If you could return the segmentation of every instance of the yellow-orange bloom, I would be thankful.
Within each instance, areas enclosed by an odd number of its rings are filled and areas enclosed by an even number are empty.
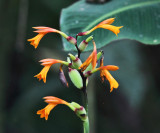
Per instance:
[[[115,71],[119,69],[117,66],[113,66],[111,65],[107,66],[103,66],[103,57],[101,60],[100,66],[102,67],[99,68],[100,72],[100,76],[102,80],[102,82],[104,82],[104,78],[109,81],[110,85],[110,92],[114,91],[113,90],[113,88],[118,88],[119,84],[118,83],[112,76],[109,72],[108,70],[110,70]]]
[[[111,25],[109,25],[113,23],[115,18],[109,18],[111,19],[107,19],[103,21],[87,32],[86,33],[88,34],[92,32],[98,28],[100,28],[107,29],[111,31],[115,34],[117,35],[120,31],[119,29],[123,27],[124,26],[118,26],[120,27]]]
[[[44,67],[39,74],[38,74],[33,77],[37,77],[39,80],[39,82],[42,78],[43,80],[43,82],[46,83],[46,77],[49,70],[52,65],[58,63],[63,63],[64,61],[53,59],[44,59],[39,61],[43,63],[40,64],[44,66]]]
[[[37,77],[39,80],[39,82],[42,78],[43,80],[43,82],[46,83],[46,77],[49,70],[51,66],[52,65],[48,65],[44,66],[44,67],[39,74],[38,74],[33,77]]]
[[[44,27],[40,26],[42,27],[32,27],[37,30],[33,32],[37,32],[38,34],[38,35],[30,39],[28,39],[28,40],[32,46],[33,45],[36,49],[37,48],[40,41],[45,34],[53,32],[59,33],[61,32],[57,30],[49,27]]]
[[[96,45],[94,41],[93,42],[94,48],[92,53],[90,55],[86,60],[79,68],[80,69],[83,71],[88,67],[91,62],[92,62],[92,70],[95,69],[97,61],[97,54]]]
[[[57,105],[60,104],[64,104],[68,106],[69,106],[69,103],[59,98],[51,96],[46,96],[48,97],[44,97],[46,103],[48,103],[48,105],[44,108],[38,111],[37,110],[37,114],[41,115],[40,116],[40,118],[45,118],[45,120],[48,120],[48,115],[49,115],[51,110]]]

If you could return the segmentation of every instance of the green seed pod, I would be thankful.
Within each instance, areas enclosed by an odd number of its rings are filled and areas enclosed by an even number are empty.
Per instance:
[[[73,55],[69,53],[70,54],[68,54],[73,62],[72,63],[74,68],[77,69],[81,66],[82,62],[81,61],[78,57],[76,57]]]
[[[85,50],[88,45],[88,42],[92,40],[93,38],[93,36],[88,37],[85,41],[84,39],[80,44],[79,47],[78,47],[81,52]]]
[[[79,72],[75,69],[69,68],[69,76],[72,82],[78,89],[82,89],[83,87],[83,81],[81,76]]]

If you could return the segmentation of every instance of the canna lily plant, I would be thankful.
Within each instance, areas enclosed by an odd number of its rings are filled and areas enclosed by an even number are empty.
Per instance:
[[[90,36],[81,42],[79,45],[77,44],[78,36],[83,36],[87,35],[91,33],[98,28],[101,28],[106,29],[111,31],[115,34],[118,35],[118,34],[123,26],[116,26],[110,25],[114,22],[115,18],[110,18],[108,19],[103,21],[88,31],[78,33],[76,37],[76,38],[67,35],[61,31],[48,27],[41,27],[43,26],[36,27],[32,27],[37,30],[33,32],[35,32],[39,34],[28,40],[32,46],[33,45],[36,49],[38,46],[40,41],[43,37],[45,35],[48,33],[57,33],[59,34],[63,37],[69,42],[76,47],[77,51],[77,55],[74,55],[70,53],[68,55],[67,60],[51,59],[52,58],[44,59],[40,60],[41,64],[43,68],[38,74],[34,76],[40,80],[43,80],[44,83],[46,83],[47,74],[52,65],[59,63],[60,64],[59,75],[60,80],[65,87],[69,87],[67,80],[63,71],[63,66],[66,66],[68,69],[68,74],[70,79],[76,88],[81,89],[84,94],[84,99],[87,99],[87,88],[89,77],[96,72],[100,71],[100,76],[103,83],[104,79],[108,80],[110,84],[110,92],[114,91],[113,90],[113,89],[117,89],[119,85],[117,81],[112,76],[109,71],[115,71],[119,69],[119,67],[118,66],[110,65],[104,66],[103,62],[104,58],[103,50],[98,52],[97,53],[96,44],[93,37],[94,36]],[[87,100],[85,101],[84,106],[84,107],[75,102],[70,102],[72,103],[66,102],[66,101],[56,97],[51,96],[48,96],[44,97],[45,101],[48,105],[44,108],[36,112],[39,116],[40,114],[40,118],[45,118],[45,120],[48,120],[48,117],[52,109],[56,107],[58,104],[62,104],[67,106],[82,120],[84,129],[84,133],[89,133],[89,126],[88,109],[88,105]],[[81,53],[87,48],[88,44],[91,40],[93,44],[93,50],[86,60],[83,62],[80,58]],[[98,68],[98,64],[100,64],[99,66]]]

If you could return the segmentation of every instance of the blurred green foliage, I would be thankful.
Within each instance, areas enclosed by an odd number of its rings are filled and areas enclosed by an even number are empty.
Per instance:
[[[54,65],[52,69],[48,74],[47,79],[47,83],[40,82],[32,76],[39,73],[42,67],[38,61],[44,58],[66,59],[67,53],[63,51],[61,37],[56,34],[47,34],[41,41],[39,47],[35,50],[26,40],[36,35],[31,27],[36,26],[50,26],[59,29],[59,21],[61,9],[73,4],[74,0],[69,0],[65,1],[59,0],[36,0],[32,1],[26,0],[0,0],[0,8],[1,28],[0,37],[0,58],[1,62],[0,67],[0,133],[48,133],[52,132],[57,133],[65,132],[72,133],[82,133],[82,123],[71,110],[62,105],[57,106],[51,113],[48,121],[39,118],[36,111],[42,108],[46,105],[43,100],[42,97],[49,95],[55,96],[63,99],[69,102],[74,101],[83,105],[80,91],[71,84],[67,75],[67,68],[65,71],[69,84],[70,88],[66,88],[62,86],[58,78],[58,73],[59,65]],[[89,107],[89,112],[92,117],[90,122],[92,126],[91,128],[92,133],[104,133],[108,132],[113,133],[140,133],[158,133],[160,130],[160,124],[159,120],[160,116],[160,93],[159,84],[160,80],[159,76],[160,72],[159,68],[160,66],[159,60],[160,46],[151,46],[141,45],[134,41],[128,40],[111,42],[107,47],[103,47],[105,55],[105,64],[119,65],[120,70],[112,73],[119,83],[120,87],[112,93],[109,93],[109,86],[108,81],[102,84],[99,77],[99,73],[95,74],[89,81],[88,87],[90,104]],[[90,54],[86,52],[83,56],[83,61]],[[18,28],[21,23],[23,28]]]
[[[82,0],[69,7],[62,10],[61,21],[61,28],[65,33],[70,34],[75,37],[77,33],[82,32],[88,31],[99,23],[106,19],[111,18],[115,18],[115,22],[111,25],[120,26],[125,26],[119,31],[122,31],[118,35],[118,37],[114,34],[111,32],[104,29],[98,29],[90,33],[94,36],[94,40],[96,41],[97,48],[100,48],[108,44],[114,40],[123,39],[133,39],[145,44],[155,45],[160,43],[159,37],[160,31],[159,33],[160,25],[160,15],[159,17],[160,11],[159,9],[160,5],[160,0],[112,0],[107,2],[103,4],[93,4],[84,2],[87,0]],[[68,46],[69,43],[64,38],[63,40],[63,44],[66,51],[68,51],[72,49],[76,49],[71,45]],[[93,46],[87,46],[89,47],[85,50],[91,50]],[[85,39],[85,37],[84,36],[79,38],[81,41]]]

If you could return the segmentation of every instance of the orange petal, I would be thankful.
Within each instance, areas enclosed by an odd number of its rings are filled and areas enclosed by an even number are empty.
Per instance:
[[[39,26],[35,26],[37,27],[33,27],[31,28],[38,29],[46,29],[51,27]]]
[[[90,63],[91,63],[93,55],[93,51],[88,58],[86,60],[79,68],[80,69],[83,71],[87,68]]]
[[[39,33],[38,35],[32,38],[27,40],[27,41],[32,42],[30,44],[34,46],[36,48],[37,48],[39,43],[42,38],[46,33]]]
[[[40,33],[38,35],[30,39],[27,40],[31,42],[30,44],[34,46],[36,49],[38,45],[43,36],[48,33],[53,32],[60,33],[60,31],[49,27],[40,26],[36,27],[32,27],[37,30],[33,32],[35,32]]]
[[[110,65],[106,65],[108,66],[103,66],[98,68],[98,70],[102,70],[105,69],[109,71],[115,71],[119,69],[119,67],[118,66]]]
[[[40,118],[44,118],[44,116],[46,120],[48,120],[48,116],[50,113],[50,111],[58,104],[48,104],[45,108],[38,111],[37,110],[37,114],[41,115],[40,116]]]
[[[36,76],[39,80],[39,82],[42,78],[43,80],[43,82],[46,83],[46,77],[49,70],[51,66],[52,65],[46,65],[41,71],[40,73],[34,76],[35,78]]]
[[[112,24],[113,23],[115,18],[110,18],[108,19],[107,19],[99,23],[97,26],[99,25],[108,24]]]
[[[97,60],[97,54],[96,45],[94,41],[93,42],[94,48],[92,58],[92,70],[94,70],[96,66]]]
[[[38,61],[43,63],[40,64],[44,66],[47,65],[52,65],[58,63],[62,63],[64,61],[55,59],[51,59],[47,58],[49,59],[45,59]]]
[[[123,26],[118,27],[116,26],[106,24],[104,25],[99,25],[98,28],[102,28],[107,29],[111,31],[115,34],[117,35],[120,31],[119,29],[123,27]]]
[[[113,90],[114,87],[115,89],[118,88],[119,84],[118,83],[109,72],[110,71],[104,70],[105,78],[108,79],[108,80],[110,84],[110,92],[114,91]]]
[[[37,30],[33,32],[42,33],[42,32],[47,33],[54,32],[59,33],[60,31],[53,28],[41,26],[37,26],[39,27],[32,27]]]
[[[63,104],[68,105],[69,103],[59,98],[51,96],[46,96],[48,97],[44,97],[46,103],[60,104]]]

